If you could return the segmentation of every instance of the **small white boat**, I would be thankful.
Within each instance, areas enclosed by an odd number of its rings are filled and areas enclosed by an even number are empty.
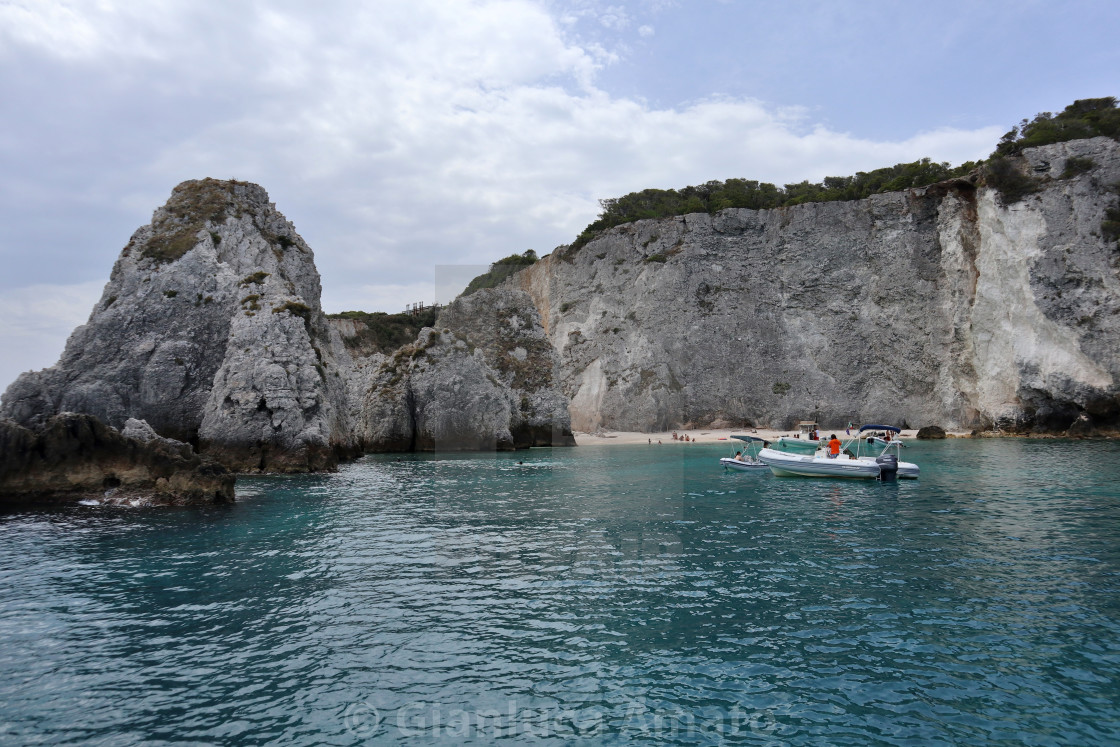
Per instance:
[[[768,443],[761,438],[745,435],[731,435],[731,438],[747,443],[738,459],[734,457],[725,457],[720,459],[721,464],[727,469],[741,471],[754,472],[763,471],[769,469],[768,465],[760,461],[757,457],[757,453]]]
[[[793,450],[790,440],[780,438],[776,448],[763,448],[758,455],[758,459],[769,467],[775,476],[832,477],[871,479],[918,478],[920,471],[916,464],[901,461],[898,457],[902,443],[897,438],[889,440],[884,438],[871,437],[864,441],[860,434],[870,430],[898,434],[901,430],[893,426],[875,425],[861,426],[859,433],[842,446],[840,454],[833,457],[816,447],[826,442],[808,442],[812,447],[803,441]]]

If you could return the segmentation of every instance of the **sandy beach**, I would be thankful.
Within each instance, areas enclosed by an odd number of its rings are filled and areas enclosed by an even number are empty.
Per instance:
[[[656,444],[690,445],[696,443],[715,443],[728,440],[732,434],[757,436],[771,441],[781,436],[793,436],[797,429],[777,430],[760,428],[758,429],[701,429],[676,431],[678,438],[688,435],[689,441],[673,440],[673,431],[654,433],[603,431],[594,434],[582,432],[573,433],[578,446]],[[822,438],[826,439],[834,433],[842,440],[846,438],[844,431],[828,431],[821,429]],[[914,439],[918,430],[910,429],[901,431],[901,437],[905,439]]]

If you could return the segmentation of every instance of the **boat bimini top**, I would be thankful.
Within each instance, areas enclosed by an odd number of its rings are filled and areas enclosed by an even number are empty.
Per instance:
[[[883,431],[889,431],[897,434],[901,433],[901,429],[895,426],[870,424],[861,426],[859,430],[860,433],[870,430]]]
[[[888,450],[894,450],[896,454],[900,454],[900,449],[907,446],[898,438],[890,439],[889,434],[901,434],[901,429],[895,426],[878,424],[868,424],[860,427],[858,433],[851,435],[843,445],[844,451],[849,454],[854,453],[848,448],[854,445],[855,449],[854,456],[859,457],[864,456],[866,452],[864,446],[870,449],[872,445],[882,447],[878,453],[871,452],[871,456],[885,455]],[[862,436],[869,431],[888,433],[887,440],[874,435]]]

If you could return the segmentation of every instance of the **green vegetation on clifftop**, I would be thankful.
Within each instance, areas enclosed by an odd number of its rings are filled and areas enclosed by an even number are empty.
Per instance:
[[[239,215],[241,207],[234,191],[235,186],[247,186],[247,183],[234,180],[228,181],[206,178],[201,180],[186,181],[175,187],[169,200],[162,211],[158,212],[152,223],[154,234],[141,249],[142,256],[164,263],[176,261],[199,242],[198,234],[209,225],[220,225],[230,214]],[[211,232],[211,238],[217,243],[216,234]]]
[[[744,179],[713,181],[677,190],[648,189],[621,197],[599,200],[602,210],[598,218],[585,229],[570,247],[576,250],[609,228],[638,220],[662,218],[693,213],[714,213],[729,208],[770,209],[814,202],[859,200],[875,194],[920,187],[968,174],[979,165],[972,161],[954,168],[947,163],[936,163],[927,158],[910,163],[905,163],[845,177],[827,177],[820,183],[801,182],[780,187],[770,183]]]
[[[1006,204],[1015,202],[1038,188],[1037,183],[1005,159],[1019,154],[1024,148],[1103,135],[1120,140],[1120,110],[1114,97],[1076,100],[1059,114],[1039,113],[1033,121],[1024,120],[1004,136],[989,161],[969,162],[953,168],[948,162],[936,163],[927,158],[844,177],[826,177],[819,183],[802,182],[779,187],[770,183],[744,179],[713,181],[680,189],[648,189],[618,197],[600,200],[601,211],[597,219],[586,227],[566,251],[574,252],[610,228],[637,220],[662,218],[695,213],[714,213],[727,208],[772,209],[812,202],[860,200],[875,194],[925,187],[939,182],[968,176],[982,167],[981,178],[1000,191]],[[1071,176],[1088,168],[1089,164],[1071,164]]]
[[[1024,119],[1001,138],[993,156],[1005,156],[1016,155],[1026,148],[1100,136],[1105,136],[1120,140],[1120,110],[1115,97],[1077,100],[1056,115],[1049,112],[1040,113],[1031,121]]]
[[[327,315],[328,319],[347,319],[359,322],[357,334],[353,336],[343,336],[343,341],[349,348],[359,350],[367,355],[374,352],[389,353],[405,345],[414,341],[422,328],[435,326],[438,311],[434,308],[429,308],[414,314],[410,313],[390,314],[383,312],[348,311]]]
[[[496,287],[509,276],[518,271],[537,262],[538,258],[534,250],[530,249],[519,255],[511,255],[491,264],[488,272],[474,278],[468,285],[461,295],[468,296],[481,289]]]

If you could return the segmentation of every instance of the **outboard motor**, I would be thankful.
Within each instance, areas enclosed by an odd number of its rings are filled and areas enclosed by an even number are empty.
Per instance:
[[[898,466],[898,457],[894,455],[888,455],[884,454],[876,458],[876,462],[880,468],[880,479],[886,481],[892,481],[897,478]]]

